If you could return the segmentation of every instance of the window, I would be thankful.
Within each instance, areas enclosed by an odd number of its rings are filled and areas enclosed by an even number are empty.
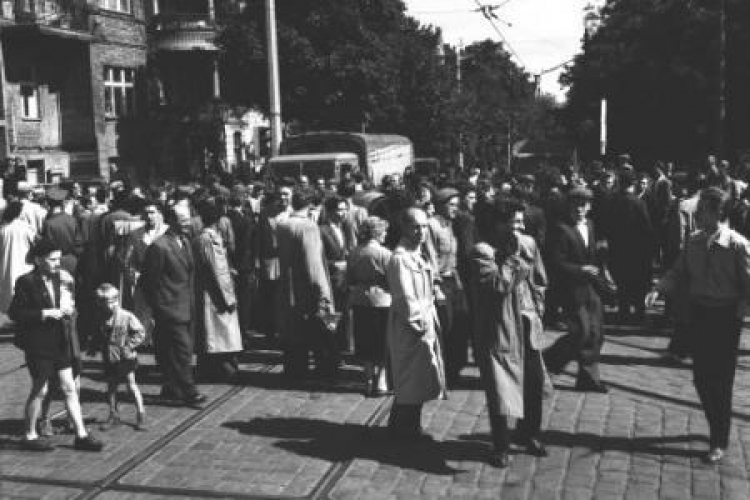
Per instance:
[[[21,110],[21,116],[23,119],[36,120],[40,119],[41,114],[40,109],[39,89],[37,85],[33,83],[22,83],[20,86]]]
[[[105,116],[109,118],[119,118],[130,115],[134,112],[134,79],[135,71],[131,69],[110,67],[106,67],[104,78]]]
[[[131,13],[131,0],[100,0],[100,4],[102,8],[113,11],[125,13]]]

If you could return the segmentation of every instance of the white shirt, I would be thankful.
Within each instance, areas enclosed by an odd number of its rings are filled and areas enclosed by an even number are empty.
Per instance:
[[[589,248],[589,243],[588,239],[589,235],[587,220],[576,222],[576,228],[580,234],[584,242],[585,247]]]

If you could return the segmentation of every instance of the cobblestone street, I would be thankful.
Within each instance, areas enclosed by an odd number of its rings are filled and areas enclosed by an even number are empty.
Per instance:
[[[545,440],[551,455],[541,460],[518,453],[507,470],[494,469],[484,462],[490,448],[488,423],[476,367],[464,370],[465,389],[452,391],[448,400],[431,403],[425,408],[424,423],[437,442],[405,447],[387,439],[385,426],[391,399],[362,397],[358,369],[348,366],[342,382],[316,383],[293,389],[282,388],[277,352],[257,352],[244,356],[244,382],[238,386],[204,385],[201,390],[211,398],[201,410],[157,405],[158,386],[151,356],[143,354],[140,380],[148,404],[148,432],[136,432],[131,425],[135,418],[132,402],[122,406],[124,424],[100,435],[108,444],[102,454],[73,451],[71,436],[55,436],[56,450],[45,455],[21,450],[18,443],[24,401],[29,383],[21,354],[6,335],[0,347],[0,379],[3,395],[0,408],[0,497],[65,499],[188,498],[456,498],[551,499],[750,498],[749,480],[750,420],[750,335],[744,335],[736,383],[732,437],[727,459],[718,467],[703,466],[699,454],[707,448],[707,428],[692,385],[690,367],[667,366],[660,358],[667,341],[664,332],[631,328],[609,329],[603,357],[603,378],[610,387],[609,395],[583,394],[572,390],[574,364],[555,381],[558,390],[546,402]],[[84,409],[95,432],[107,413],[98,359],[87,359],[83,380]],[[59,413],[62,407],[58,400],[52,410]]]

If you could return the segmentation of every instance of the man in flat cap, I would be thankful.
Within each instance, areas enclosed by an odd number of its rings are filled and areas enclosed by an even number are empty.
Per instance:
[[[570,360],[577,359],[579,366],[576,386],[577,390],[603,393],[607,392],[606,386],[601,382],[599,372],[599,359],[603,341],[603,309],[601,300],[593,284],[600,271],[596,263],[597,242],[593,225],[587,217],[591,207],[592,192],[586,188],[576,187],[569,192],[568,199],[569,217],[558,223],[550,232],[549,239],[550,264],[560,282],[561,296],[568,326],[568,334],[558,339],[545,353],[545,360],[550,372],[559,373]]]

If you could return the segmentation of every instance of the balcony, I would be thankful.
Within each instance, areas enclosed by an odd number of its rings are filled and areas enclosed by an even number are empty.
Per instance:
[[[93,39],[90,28],[87,4],[86,0],[2,0],[0,4],[2,8],[0,14],[6,28],[17,32],[75,39],[89,41]]]
[[[167,51],[218,51],[215,41],[217,30],[217,25],[208,14],[161,14],[154,17],[151,29],[156,50]]]

